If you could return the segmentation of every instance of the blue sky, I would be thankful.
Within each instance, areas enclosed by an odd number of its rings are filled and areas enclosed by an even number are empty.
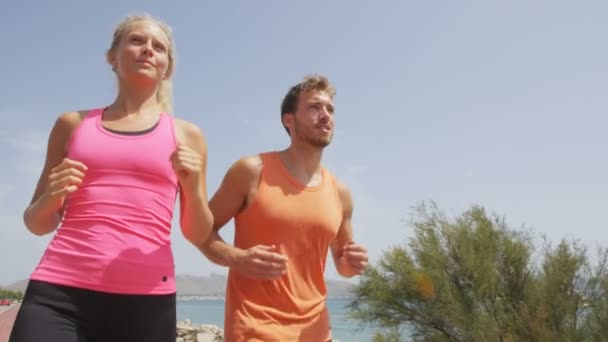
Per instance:
[[[202,127],[209,144],[208,191],[213,194],[227,168],[241,156],[286,147],[289,141],[279,121],[279,104],[287,89],[308,73],[317,72],[328,75],[337,88],[336,107],[337,133],[325,156],[325,164],[352,189],[355,204],[354,237],[367,246],[374,261],[391,245],[405,242],[412,230],[401,222],[419,201],[432,200],[449,213],[456,213],[476,203],[505,216],[514,227],[527,226],[555,241],[565,237],[580,239],[591,246],[608,242],[604,217],[608,194],[608,163],[605,155],[608,99],[607,3],[596,1],[308,1],[304,2],[250,1],[205,2],[201,1],[52,1],[7,0],[0,5],[0,29],[2,40],[0,91],[0,150],[5,166],[0,169],[0,223],[3,230],[0,251],[0,285],[29,277],[51,237],[36,237],[26,231],[20,217],[29,200],[43,162],[48,133],[58,113],[107,105],[114,99],[116,87],[111,70],[103,58],[115,26],[126,14],[146,11],[166,21],[174,30],[177,52],[177,68],[174,80],[176,115]],[[202,275],[226,270],[212,265],[174,229],[173,240],[177,272]],[[233,227],[228,226],[223,236],[232,241]],[[328,262],[328,277],[337,278],[332,264]]]

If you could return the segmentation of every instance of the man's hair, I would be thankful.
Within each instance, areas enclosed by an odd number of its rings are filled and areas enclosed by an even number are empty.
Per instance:
[[[301,82],[291,87],[284,98],[281,105],[281,122],[283,122],[283,116],[286,114],[292,114],[296,112],[300,95],[301,94],[308,91],[313,90],[324,92],[333,99],[336,93],[336,91],[326,76],[318,74],[314,74],[310,75],[306,75]],[[289,130],[283,123],[283,125],[289,135],[290,134]]]

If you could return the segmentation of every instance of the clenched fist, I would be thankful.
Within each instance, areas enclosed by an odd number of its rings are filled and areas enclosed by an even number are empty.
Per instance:
[[[287,270],[287,257],[276,252],[276,246],[257,245],[246,250],[236,259],[234,266],[239,272],[248,277],[256,279],[266,279],[270,280],[279,278],[285,274]]]
[[[203,167],[203,163],[202,158],[199,153],[196,152],[183,144],[179,144],[176,150],[171,157],[172,166],[175,171],[182,188],[186,191],[200,191],[200,186],[201,174]]]
[[[82,183],[86,172],[87,168],[83,163],[66,158],[64,158],[61,163],[52,169],[48,177],[47,185],[43,196],[53,208],[58,210],[63,207],[67,195],[76,191]]]
[[[357,274],[362,274],[367,266],[368,264],[368,253],[365,247],[354,242],[350,240],[343,248],[343,255],[342,253],[341,261]]]

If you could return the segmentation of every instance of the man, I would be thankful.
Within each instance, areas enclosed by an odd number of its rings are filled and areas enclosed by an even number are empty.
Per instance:
[[[338,274],[351,277],[362,273],[367,264],[368,256],[365,248],[353,242],[351,222],[353,207],[350,191],[344,184],[338,182],[321,164],[322,152],[331,142],[334,130],[334,89],[325,76],[306,76],[302,82],[292,87],[284,98],[281,108],[281,120],[291,139],[290,147],[280,152],[268,152],[240,159],[228,171],[209,205],[214,217],[214,228],[210,238],[200,249],[214,263],[230,267],[226,294],[225,331],[226,341],[331,341],[329,317],[325,302],[327,292],[324,278],[325,262],[330,248]],[[235,237],[234,246],[227,245],[217,233],[231,218],[235,218]]]

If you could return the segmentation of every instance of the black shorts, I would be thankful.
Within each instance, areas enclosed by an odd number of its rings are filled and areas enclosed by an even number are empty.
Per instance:
[[[106,293],[30,280],[9,339],[10,342],[27,342],[50,341],[73,342],[122,342],[142,341],[151,342],[176,342],[176,294],[164,295],[127,295]]]

